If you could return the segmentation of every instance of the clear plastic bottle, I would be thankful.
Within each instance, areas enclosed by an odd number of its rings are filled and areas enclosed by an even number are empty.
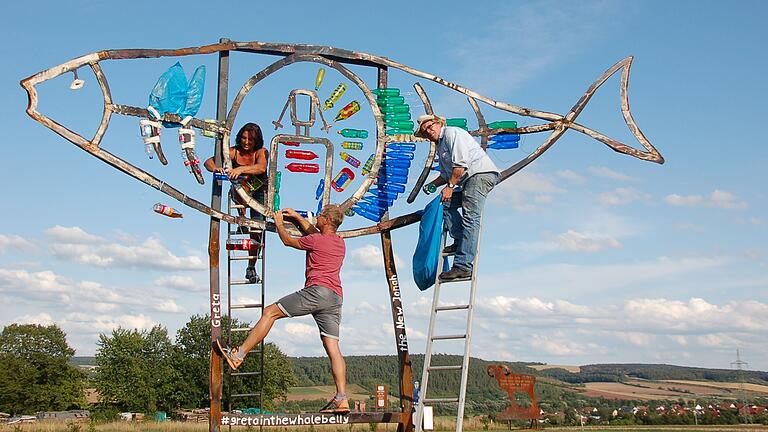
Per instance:
[[[173,218],[183,218],[183,214],[182,214],[173,208],[160,203],[156,203],[153,207],[153,209],[156,213],[164,215]]]

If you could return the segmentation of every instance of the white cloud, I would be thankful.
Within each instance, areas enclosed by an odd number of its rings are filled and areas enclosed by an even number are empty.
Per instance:
[[[355,249],[348,253],[348,259],[345,263],[345,270],[362,270],[366,271],[371,270],[378,270],[383,269],[383,251],[379,247],[369,244]],[[399,268],[403,267],[405,263],[396,253],[394,257],[396,266]]]
[[[586,178],[583,176],[571,170],[564,170],[556,172],[556,175],[575,184],[582,184],[586,183]]]
[[[43,312],[37,314],[31,315],[25,315],[14,318],[12,322],[19,324],[35,324],[45,326],[49,325],[54,324],[53,318],[50,314]]]
[[[92,244],[104,242],[104,238],[85,232],[81,227],[64,227],[57,225],[46,230],[46,234],[50,241],[57,243],[80,244]]]
[[[502,247],[503,249],[525,251],[529,253],[540,253],[561,251],[574,252],[596,252],[608,249],[618,249],[622,248],[622,244],[616,238],[592,232],[580,232],[573,230],[569,230],[565,232],[554,236],[549,236],[544,241],[534,242],[518,242],[508,245]]]
[[[609,205],[622,205],[637,201],[646,201],[650,199],[650,195],[636,190],[632,188],[617,188],[612,191],[601,193],[599,199],[601,203]]]
[[[56,226],[46,231],[51,241],[49,248],[52,254],[58,258],[96,267],[125,268],[137,268],[161,270],[202,270],[206,268],[205,262],[198,256],[179,257],[171,252],[156,237],[150,237],[140,244],[132,244],[110,243],[100,237],[89,234],[78,227],[71,228]]]
[[[7,249],[14,249],[22,251],[30,251],[35,249],[34,244],[30,241],[20,236],[16,235],[8,235],[0,234],[0,253],[4,252]]]
[[[700,195],[688,195],[670,194],[664,199],[668,204],[676,206],[695,206],[714,207],[728,209],[742,209],[748,207],[747,203],[739,199],[732,193],[715,189],[708,197]]]
[[[180,306],[172,299],[167,299],[149,303],[151,304],[149,305],[154,309],[161,312],[178,313],[183,313],[184,309]]]
[[[566,192],[566,190],[556,186],[551,179],[543,175],[530,171],[522,171],[497,186],[489,198],[491,202],[503,205],[510,205],[518,211],[533,211],[539,208],[532,203],[547,203],[551,202],[555,194],[561,194]]]
[[[158,278],[153,282],[155,286],[173,288],[182,291],[195,291],[193,292],[207,291],[208,287],[201,283],[196,282],[192,277],[181,275],[169,275]]]
[[[649,346],[653,340],[652,336],[644,333],[636,332],[625,332],[619,331],[614,333],[618,339],[629,342],[631,344],[637,346]]]
[[[618,172],[606,167],[589,167],[588,170],[591,174],[601,177],[607,178],[615,180],[626,181],[632,181],[636,180],[635,178],[622,173]]]

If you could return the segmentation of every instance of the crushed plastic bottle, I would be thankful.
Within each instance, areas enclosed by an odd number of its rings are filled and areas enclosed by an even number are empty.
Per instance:
[[[319,164],[301,163],[291,163],[286,165],[286,169],[292,172],[301,173],[319,173]]]
[[[262,244],[252,239],[227,239],[226,244],[226,250],[243,250],[252,251],[260,249],[261,245]]]
[[[340,83],[324,103],[324,110],[332,108],[336,102],[340,99],[346,90],[346,86],[344,83]]]
[[[183,218],[183,214],[171,207],[160,203],[156,203],[153,207],[153,209],[156,213],[164,215],[173,218]]]
[[[312,151],[306,150],[301,150],[289,149],[285,151],[285,157],[291,159],[312,160],[319,157],[318,155]]]
[[[341,109],[340,109],[335,118],[334,121],[339,121],[347,119],[354,115],[356,113],[360,111],[361,107],[358,101],[352,101]]]
[[[357,138],[364,139],[368,138],[368,131],[366,130],[351,129],[346,128],[337,132],[347,138]]]
[[[340,158],[349,164],[356,168],[359,168],[361,163],[358,159],[352,156],[345,152],[340,152],[339,154]]]
[[[352,141],[344,141],[341,143],[341,147],[348,150],[362,150],[363,148],[363,144],[362,142]]]
[[[315,85],[315,90],[318,91],[323,81],[325,74],[325,69],[323,68],[319,68],[316,76]]]

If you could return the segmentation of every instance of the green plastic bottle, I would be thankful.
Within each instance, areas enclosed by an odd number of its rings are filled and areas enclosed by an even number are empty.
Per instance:
[[[385,96],[399,96],[400,94],[400,89],[396,88],[376,88],[378,89],[373,89],[372,92],[373,93],[380,97]]]
[[[496,121],[487,125],[488,128],[491,129],[508,128],[512,129],[513,128],[517,128],[517,122],[515,121]]]
[[[466,129],[467,127],[467,119],[465,118],[450,118],[446,120],[446,124],[447,126],[451,126],[458,127]]]
[[[409,135],[413,134],[413,129],[408,129],[395,128],[391,129],[388,129],[386,132],[387,135],[396,135],[405,134]]]
[[[383,115],[385,121],[399,121],[410,120],[412,115],[408,112],[404,113],[400,113],[388,112]]]
[[[350,129],[343,129],[339,131],[338,132],[338,133],[347,138],[359,138],[364,139],[368,137],[368,131],[364,130]]]
[[[387,121],[386,125],[389,127],[397,129],[408,129],[413,130],[414,125],[413,121],[408,120],[406,121]]]
[[[277,211],[280,210],[280,196],[279,194],[275,194],[274,199],[273,211]]]
[[[405,101],[404,97],[400,96],[392,96],[394,97],[381,98],[377,98],[377,104],[381,106],[382,105],[400,105],[405,103]]]
[[[401,104],[403,105],[379,105],[380,110],[385,114],[394,113],[410,113],[410,109],[408,105]]]

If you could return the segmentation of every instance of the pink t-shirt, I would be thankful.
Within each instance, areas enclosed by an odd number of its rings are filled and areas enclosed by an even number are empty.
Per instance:
[[[328,235],[324,235],[320,233],[314,233],[298,239],[301,249],[306,250],[306,267],[305,278],[306,276],[305,288],[313,285],[317,285],[329,288],[343,298],[342,287],[340,277],[340,272],[345,255],[346,248],[344,240],[340,237],[334,234]]]

